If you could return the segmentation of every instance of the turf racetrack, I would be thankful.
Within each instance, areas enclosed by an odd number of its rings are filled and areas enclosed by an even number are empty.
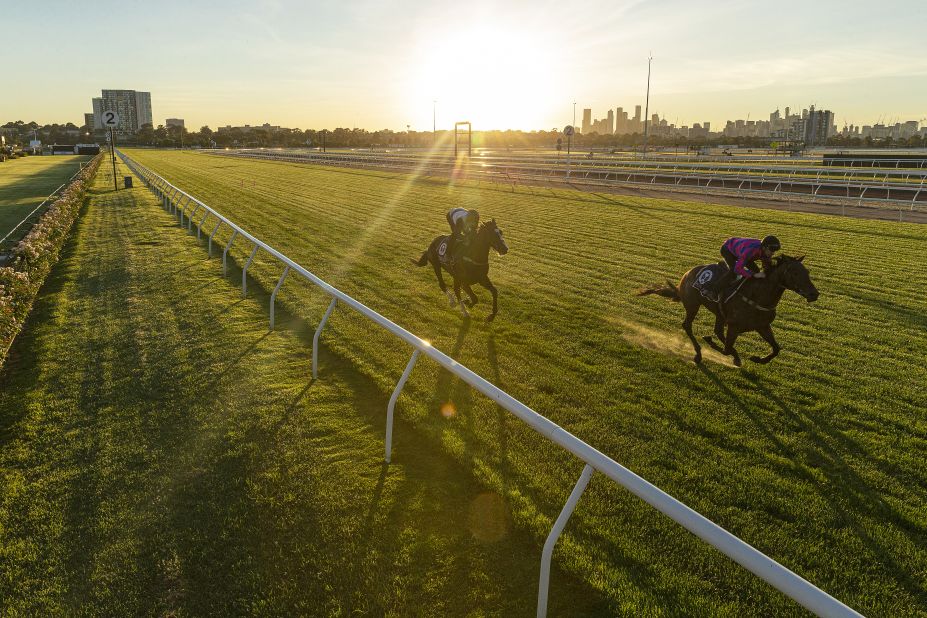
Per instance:
[[[31,156],[9,160],[0,165],[0,239],[4,236],[51,193],[79,170],[79,162],[87,162],[91,157],[70,155],[57,156]],[[17,238],[28,232],[28,228],[24,227],[17,231]]]
[[[866,615],[907,615],[924,612],[927,602],[923,573],[927,567],[925,467],[925,324],[920,253],[927,227],[586,193],[454,183],[382,173],[235,160],[189,153],[134,151],[129,153],[324,278],[451,355],[572,432]],[[608,603],[599,613],[785,615],[800,613],[794,604],[604,478],[595,476],[557,548],[550,598],[576,598],[585,585]],[[541,544],[580,471],[581,464],[428,363],[420,362],[399,401],[394,464],[420,476],[469,479],[506,506],[502,539],[522,534],[532,541],[519,564],[483,576],[498,584],[516,576],[533,593]],[[729,235],[779,234],[790,254],[804,253],[822,298],[812,307],[794,295],[787,295],[774,328],[785,351],[772,365],[737,370],[713,356],[700,368],[690,364],[679,305],[633,295],[638,289],[717,257],[718,245]],[[320,380],[309,388],[304,424],[314,416],[316,384],[348,406],[319,459],[365,478],[379,474],[372,437],[365,459],[354,453],[348,426],[381,435],[385,402],[411,351],[362,319],[336,309],[325,332]],[[493,326],[461,319],[436,288],[431,271],[409,265],[444,227],[444,211],[455,205],[477,208],[500,223],[512,251],[502,259],[494,255],[491,277],[500,289],[500,314]],[[240,322],[215,303],[160,302],[144,311],[162,309],[171,320],[199,325],[195,339],[217,337]],[[236,358],[250,378],[224,397],[283,396],[273,377],[293,370],[285,361],[247,354]],[[284,285],[277,302],[314,326],[327,303],[318,291],[292,278]],[[287,466],[307,466],[309,444],[294,421],[292,436],[258,423],[247,436],[269,449],[294,444]],[[251,551],[282,551],[291,559],[314,533],[309,524],[290,535],[271,533]],[[250,297],[273,288],[281,268],[258,253]],[[246,476],[245,483],[263,495],[281,490],[278,477]],[[174,293],[185,299],[204,294],[196,279],[173,278]],[[480,537],[484,527],[442,530],[493,547],[495,535]],[[187,375],[214,365],[177,357],[175,370]],[[764,343],[752,335],[738,342],[742,354],[766,353]],[[207,556],[178,556],[179,569],[204,568]],[[198,382],[204,407],[217,396],[212,380]],[[417,560],[393,545],[390,557],[414,570]],[[175,392],[170,376],[152,376],[155,392]],[[464,613],[459,592],[445,588],[453,613]],[[422,451],[437,450],[445,463],[430,470]],[[158,247],[167,274],[178,247]],[[413,528],[435,523],[424,511],[408,520]],[[454,503],[457,489],[421,500]],[[251,249],[240,242],[231,253],[240,263]],[[358,491],[357,513],[372,502],[370,494]],[[136,216],[154,223],[162,215],[139,209]],[[375,399],[380,412],[357,413]],[[506,613],[490,600],[477,607]],[[232,507],[219,501],[216,511],[224,517]],[[705,335],[712,325],[706,317],[697,324]],[[333,490],[335,504],[353,501]],[[476,305],[474,318],[487,314],[486,305]],[[205,263],[218,275],[219,261]]]

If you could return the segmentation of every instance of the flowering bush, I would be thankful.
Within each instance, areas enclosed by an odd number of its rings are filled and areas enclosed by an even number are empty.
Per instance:
[[[42,284],[56,262],[69,232],[81,209],[86,187],[93,177],[102,158],[98,156],[93,159],[55,200],[21,241],[16,244],[10,253],[6,267],[0,267],[0,363],[1,365],[13,340],[20,330]]]

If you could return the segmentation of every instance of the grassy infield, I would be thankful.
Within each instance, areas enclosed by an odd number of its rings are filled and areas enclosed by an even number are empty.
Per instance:
[[[925,612],[925,452],[924,273],[919,266],[927,230],[915,226],[625,197],[408,179],[397,175],[139,151],[136,156],[310,269],[444,350],[606,453],[858,609],[877,616]],[[244,300],[195,240],[176,229],[142,189],[110,195],[103,167],[91,205],[3,373],[0,529],[0,593],[14,608],[49,609],[80,603],[103,613],[149,610],[185,613],[304,610],[325,613],[532,613],[540,544],[582,466],[426,362],[420,362],[401,399],[392,466],[380,465],[385,401],[410,351],[346,311],[337,310],[326,333],[320,380],[309,383],[305,320],[290,318],[278,332],[266,334],[266,296],[280,269],[258,254],[250,297]],[[554,613],[793,614],[796,606],[603,478],[596,477],[583,498],[556,555],[551,599]],[[681,337],[679,306],[632,296],[635,289],[713,257],[724,236],[779,233],[790,251],[806,253],[823,298],[812,308],[788,296],[776,328],[785,353],[771,366],[736,370],[719,361],[695,369]],[[494,325],[464,321],[443,302],[430,273],[407,264],[442,227],[443,211],[453,203],[477,207],[501,223],[513,251],[494,262],[494,280],[501,290],[501,314]],[[277,303],[314,325],[327,303],[309,285],[290,279]],[[747,337],[741,352],[766,348]],[[232,252],[239,263],[249,248],[239,244]],[[457,414],[438,412],[449,401]]]
[[[61,155],[59,156],[33,156],[7,161],[0,165],[0,238],[6,235],[9,230],[18,223],[50,193],[78,171],[78,162],[88,161],[91,157]]]

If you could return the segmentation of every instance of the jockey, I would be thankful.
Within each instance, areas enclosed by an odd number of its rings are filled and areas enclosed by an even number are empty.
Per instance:
[[[766,273],[762,271],[755,271],[755,260],[761,260],[766,269],[772,265],[771,258],[776,251],[780,250],[781,244],[778,238],[774,236],[766,236],[762,241],[758,239],[731,237],[723,243],[720,252],[728,267],[728,271],[723,275],[711,286],[710,293],[713,300],[719,302],[728,297],[742,279],[758,278],[765,278]]]
[[[472,235],[477,229],[479,225],[479,212],[473,209],[467,210],[463,208],[457,207],[452,209],[447,213],[446,217],[451,230],[452,234],[449,240],[449,248],[448,252],[451,262],[458,261],[460,254],[467,246]]]

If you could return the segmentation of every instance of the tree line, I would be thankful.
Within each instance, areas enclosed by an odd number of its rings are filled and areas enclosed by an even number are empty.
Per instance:
[[[120,144],[141,146],[222,148],[231,147],[276,147],[391,148],[427,148],[437,144],[453,145],[453,131],[430,132],[381,130],[373,131],[358,128],[310,129],[289,128],[267,129],[260,127],[220,129],[216,131],[205,125],[197,131],[190,131],[183,127],[145,124],[136,134],[119,137]],[[573,150],[594,149],[640,149],[645,137],[639,133],[621,135],[575,134],[570,141],[557,128],[546,131],[473,131],[471,145],[475,148],[556,148],[559,139],[564,152],[570,144]],[[8,144],[26,144],[35,137],[45,144],[57,143],[105,142],[105,133],[71,123],[42,125],[19,120],[1,125]],[[651,136],[647,139],[649,146],[657,148],[691,149],[708,146],[733,145],[750,148],[770,148],[776,138],[736,137],[689,138],[682,136]],[[827,146],[876,148],[885,147],[925,147],[927,140],[921,135],[902,140],[887,138],[883,140],[837,135],[828,139]]]

